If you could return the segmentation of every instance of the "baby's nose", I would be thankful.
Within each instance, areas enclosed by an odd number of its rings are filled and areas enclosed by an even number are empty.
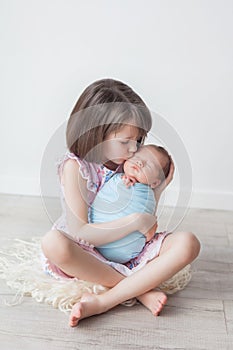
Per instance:
[[[136,163],[140,168],[143,167],[143,162],[141,160],[137,160]]]

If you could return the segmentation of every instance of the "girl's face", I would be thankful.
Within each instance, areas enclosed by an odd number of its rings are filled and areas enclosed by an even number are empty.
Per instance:
[[[110,162],[119,165],[123,163],[126,160],[132,157],[137,150],[138,128],[134,126],[130,125],[126,125],[122,127],[122,128],[115,132],[110,133],[106,138],[104,142],[103,149],[104,157],[106,160],[106,164]]]

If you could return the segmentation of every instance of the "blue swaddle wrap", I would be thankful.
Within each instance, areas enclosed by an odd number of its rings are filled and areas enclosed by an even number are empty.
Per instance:
[[[105,183],[101,190],[97,194],[89,212],[89,220],[93,223],[99,223],[111,221],[128,215],[133,213],[140,212],[154,214],[155,206],[155,200],[153,191],[148,185],[137,183],[127,189],[121,178],[121,174],[115,174],[109,181]],[[124,263],[139,255],[145,244],[146,240],[144,235],[138,231],[136,231],[129,234],[123,238],[107,244],[96,247],[103,256],[109,260],[121,263]]]

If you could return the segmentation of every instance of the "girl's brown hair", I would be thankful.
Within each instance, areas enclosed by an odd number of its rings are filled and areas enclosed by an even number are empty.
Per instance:
[[[111,132],[116,132],[125,125],[133,125],[137,127],[139,131],[138,138],[138,142],[143,143],[146,136],[152,125],[152,120],[150,112],[143,100],[127,85],[120,81],[112,79],[101,79],[88,86],[82,93],[72,111],[67,125],[66,136],[67,144],[69,151],[80,157],[93,162],[101,162],[101,152],[93,152],[97,145],[100,145]]]

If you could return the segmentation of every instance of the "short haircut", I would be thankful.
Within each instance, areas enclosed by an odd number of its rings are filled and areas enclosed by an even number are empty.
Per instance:
[[[84,90],[72,111],[67,125],[66,136],[67,146],[70,152],[83,159],[84,158],[88,161],[97,162],[101,162],[101,151],[95,152],[94,149],[103,142],[110,133],[119,131],[124,125],[132,125],[138,128],[138,141],[141,145],[143,143],[147,134],[151,127],[152,123],[151,113],[144,102],[139,95],[132,90],[129,86],[119,81],[112,79],[102,79],[93,83]]]

